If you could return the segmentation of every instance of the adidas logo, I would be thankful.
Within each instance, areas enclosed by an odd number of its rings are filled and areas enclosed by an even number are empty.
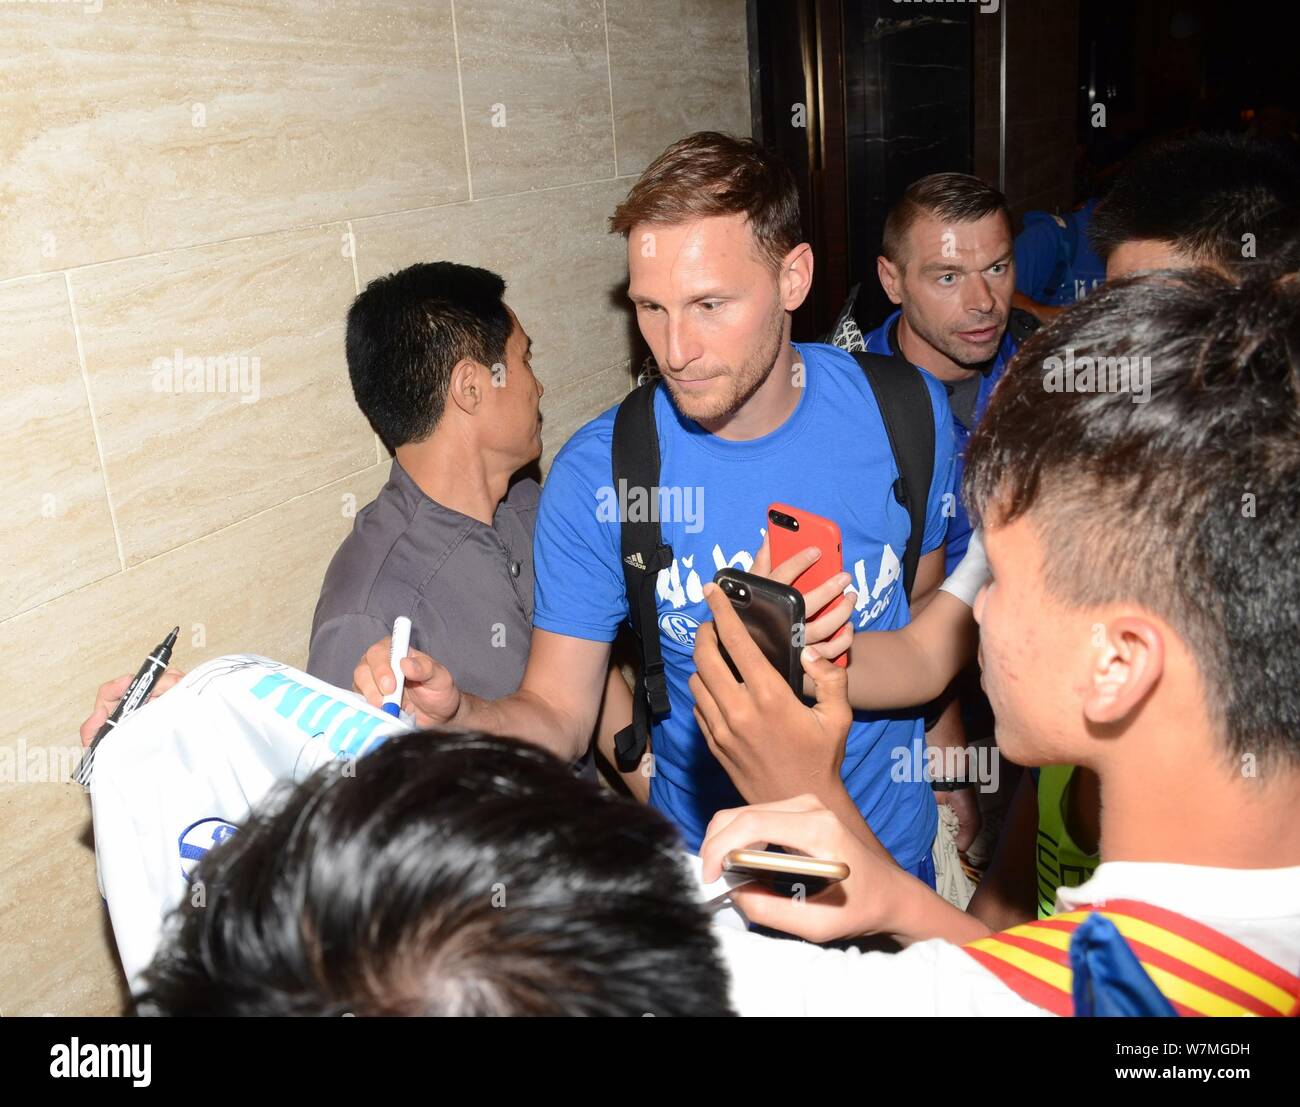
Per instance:
[[[640,570],[645,571],[646,565],[640,552],[636,552],[628,556],[623,559],[625,563],[634,568]]]

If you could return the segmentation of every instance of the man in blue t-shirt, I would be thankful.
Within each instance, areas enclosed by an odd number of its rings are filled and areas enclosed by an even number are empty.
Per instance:
[[[1088,233],[1098,200],[1090,199],[1064,216],[1045,211],[1031,211],[1025,214],[1023,229],[1014,242],[1015,280],[1014,306],[1027,310],[1045,324],[1060,310],[1074,303],[1106,281],[1106,263],[1093,249]]]
[[[956,488],[960,489],[964,447],[1006,365],[1018,347],[1011,307],[1015,276],[1010,217],[1004,195],[977,178],[962,173],[936,173],[913,182],[887,216],[877,272],[886,296],[899,307],[881,325],[858,340],[868,352],[905,358],[943,386],[949,400],[956,443]],[[972,527],[958,496],[950,503],[946,542],[947,572],[965,555]]]
[[[874,353],[906,359],[945,388],[952,413],[952,430],[956,445],[955,487],[960,490],[965,446],[1009,360],[1018,348],[1017,332],[1023,334],[1035,326],[1034,320],[1011,307],[1016,275],[1010,216],[1004,195],[973,175],[945,172],[926,176],[911,184],[886,217],[877,271],[884,292],[898,308],[875,329],[845,343]],[[969,732],[988,728],[976,689],[960,690],[960,701],[949,702],[926,736],[930,746],[963,749]],[[955,841],[958,851],[971,847],[983,820],[970,782],[952,779],[939,784],[938,798],[955,812],[959,823]],[[972,526],[958,494],[947,507],[946,570],[950,573],[967,552]]]
[[[811,249],[801,240],[796,183],[786,167],[751,141],[705,132],[674,143],[639,179],[610,222],[628,241],[629,297],[663,378],[655,403],[661,461],[659,487],[651,497],[675,561],[657,577],[657,620],[672,710],[654,721],[651,802],[676,823],[688,848],[697,848],[709,821],[720,808],[789,797],[740,795],[713,756],[696,721],[689,687],[695,629],[709,614],[702,590],[722,565],[750,568],[763,542],[767,504],[780,500],[833,519],[841,526],[846,576],[830,592],[847,589],[833,620],[859,630],[892,630],[908,623],[910,606],[900,578],[911,521],[892,493],[898,470],[872,391],[855,360],[830,346],[790,344],[790,316],[808,294],[813,268]],[[556,457],[544,486],[535,539],[536,598],[530,659],[519,693],[488,702],[460,692],[444,668],[421,654],[404,661],[404,705],[421,725],[452,725],[523,737],[570,759],[583,752],[591,731],[612,641],[629,616],[620,547],[620,490],[612,488],[612,409],[580,429]],[[840,771],[846,788],[824,789],[849,801],[901,866],[932,883],[931,849],[937,823],[936,804],[925,780],[895,780],[891,770],[901,759],[921,757],[922,720],[861,714],[848,735]],[[953,448],[947,402],[939,382],[926,378],[936,427],[934,470],[913,597],[929,593],[943,580],[945,506],[952,494]],[[393,683],[383,642],[375,644],[357,671],[357,687],[375,702]],[[825,636],[812,620],[809,641]]]

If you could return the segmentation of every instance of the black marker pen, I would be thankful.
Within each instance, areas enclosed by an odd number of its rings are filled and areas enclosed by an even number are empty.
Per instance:
[[[72,778],[87,789],[93,775],[93,760],[95,752],[101,740],[123,720],[149,699],[150,692],[159,676],[166,670],[180,627],[175,627],[147,658],[126,690],[116,709],[95,735]]]

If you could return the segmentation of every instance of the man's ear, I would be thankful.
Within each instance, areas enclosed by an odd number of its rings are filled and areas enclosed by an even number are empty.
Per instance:
[[[468,414],[473,415],[482,403],[487,373],[484,367],[471,359],[465,357],[452,368],[448,390],[448,400]]]
[[[877,259],[877,270],[880,283],[888,299],[895,305],[901,304],[902,300],[901,290],[902,278],[901,268],[881,254]]]
[[[787,311],[793,311],[802,305],[810,289],[813,275],[813,254],[810,244],[800,243],[789,252],[782,261],[778,278],[782,308]]]
[[[1090,722],[1103,725],[1121,723],[1137,709],[1157,683],[1163,671],[1165,656],[1163,632],[1154,622],[1139,616],[1122,616],[1095,626],[1091,667],[1083,699],[1084,716]]]

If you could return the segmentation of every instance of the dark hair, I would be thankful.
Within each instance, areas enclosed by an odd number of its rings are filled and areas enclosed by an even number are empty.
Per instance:
[[[1154,273],[1110,284],[1076,304],[1022,347],[997,388],[969,446],[963,483],[968,506],[1000,525],[1025,514],[1044,543],[1044,585],[1068,605],[1136,602],[1166,620],[1188,644],[1203,677],[1208,710],[1233,755],[1300,764],[1300,386],[1300,281],[1292,277],[1254,279],[1238,285],[1206,269]],[[1081,369],[1081,358],[1149,357],[1149,399],[1135,403],[1132,392],[1047,390],[1067,351]]]
[[[1266,261],[1281,239],[1269,219],[1279,209],[1300,206],[1300,161],[1277,146],[1227,134],[1211,134],[1160,143],[1138,152],[1118,173],[1108,194],[1096,209],[1088,234],[1097,253],[1105,259],[1124,242],[1155,241],[1166,243],[1194,264],[1218,267],[1231,275],[1251,266],[1252,261]],[[1243,235],[1255,235],[1255,258],[1243,257]]]
[[[633,227],[641,223],[671,225],[713,216],[745,214],[760,253],[775,269],[790,250],[803,241],[798,190],[793,174],[783,160],[754,141],[716,132],[697,132],[672,144],[642,173],[610,219],[610,231],[628,237]]]
[[[191,889],[203,888],[206,907],[192,893],[169,921],[169,937],[149,968],[138,1004],[142,1015],[730,1015],[727,975],[720,962],[708,916],[696,899],[674,829],[658,812],[602,791],[540,748],[493,736],[423,732],[392,738],[345,769],[329,764],[295,788],[281,791],[198,864]]]
[[[996,212],[1004,214],[1010,230],[1010,215],[1005,195],[975,176],[954,172],[929,174],[912,183],[889,211],[884,224],[881,253],[897,266],[905,263],[904,248],[907,233],[919,217],[928,216],[950,223],[969,223],[976,222]]]
[[[447,262],[421,263],[372,281],[353,303],[347,317],[346,355],[354,396],[359,407],[388,450],[429,437],[444,412],[452,368],[466,357],[488,367],[503,361],[513,324],[502,298],[506,284],[499,275],[484,269]]]

